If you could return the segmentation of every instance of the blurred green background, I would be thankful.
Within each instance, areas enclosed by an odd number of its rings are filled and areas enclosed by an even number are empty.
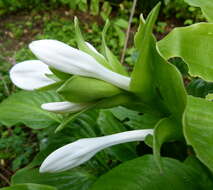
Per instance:
[[[9,78],[8,72],[12,65],[22,61],[35,58],[28,48],[28,45],[31,41],[41,39],[57,39],[75,47],[75,37],[73,20],[74,16],[78,16],[85,39],[90,42],[99,50],[101,43],[101,34],[105,20],[109,18],[111,23],[111,27],[107,35],[107,44],[114,53],[120,58],[125,41],[125,32],[128,26],[128,21],[132,4],[132,0],[0,0],[0,102],[18,90],[11,82]],[[29,163],[37,152],[39,148],[39,144],[45,132],[38,130],[32,130],[22,125],[18,125],[8,128],[0,124],[0,186],[6,186],[12,174],[18,169],[23,167]],[[160,39],[175,27],[193,24],[204,20],[200,10],[196,8],[188,6],[183,0],[161,0],[162,6],[159,18],[154,30],[157,39]],[[138,0],[132,24],[128,46],[125,58],[125,63],[131,69],[137,56],[133,47],[133,37],[139,22],[139,16],[141,12],[146,16],[149,12],[159,0]]]

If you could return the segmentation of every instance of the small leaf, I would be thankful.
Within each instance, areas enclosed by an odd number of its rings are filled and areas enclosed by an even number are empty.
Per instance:
[[[109,20],[106,20],[106,23],[103,30],[102,35],[102,50],[110,65],[113,71],[114,71],[121,74],[128,76],[127,72],[126,72],[124,67],[121,64],[117,58],[109,49],[106,44],[105,38],[107,30],[108,30],[109,24],[110,26]]]
[[[209,22],[213,22],[213,1],[211,0],[186,0],[184,1],[192,6],[199,7],[200,7],[202,11],[205,16],[209,21]]]
[[[98,15],[99,11],[99,4],[100,4],[99,0],[92,0],[90,4],[90,12],[94,15]]]
[[[84,40],[82,35],[81,32],[79,25],[79,23],[77,18],[76,16],[74,20],[75,24],[75,30],[76,38],[78,46],[78,48],[86,53],[87,53],[93,57],[94,58],[95,58],[97,62],[98,62],[104,66],[112,70],[113,70],[111,66],[110,66],[105,58],[99,53],[95,51],[90,48],[89,47]]]

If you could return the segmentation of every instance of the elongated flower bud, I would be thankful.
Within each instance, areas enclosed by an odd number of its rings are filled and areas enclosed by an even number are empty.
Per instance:
[[[77,75],[90,77],[99,79],[110,83],[122,89],[128,90],[129,88],[130,78],[114,72],[108,69],[102,65],[97,62],[93,57],[86,53],[77,49],[71,47],[63,43],[56,40],[40,40],[32,42],[29,46],[32,52],[41,60],[50,66],[55,68],[66,73]]]
[[[49,74],[52,74],[47,65],[38,60],[28,60],[30,61],[25,61],[14,65],[10,71],[10,77],[13,83],[20,88],[26,90],[33,90],[52,84],[56,82],[45,75]]]
[[[53,112],[56,113],[74,113],[80,111],[85,108],[89,106],[91,104],[87,103],[80,103],[64,102],[52,102],[50,103],[46,103],[41,105],[41,108],[47,111]]]
[[[92,157],[98,152],[108,147],[119,144],[128,142],[137,141],[143,141],[148,134],[152,134],[154,130],[150,129],[146,129],[144,130],[137,130],[119,133],[102,137],[92,138],[81,139],[79,140],[64,146],[58,149],[52,153],[45,159],[40,168],[40,172],[59,172],[63,171],[68,170],[81,164],[87,161]]]

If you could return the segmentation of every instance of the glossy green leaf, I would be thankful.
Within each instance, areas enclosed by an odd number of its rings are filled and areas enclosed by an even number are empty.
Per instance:
[[[125,70],[125,69],[121,64],[115,55],[111,52],[109,48],[107,47],[105,38],[107,30],[108,30],[110,24],[108,19],[107,21],[106,19],[106,23],[103,30],[102,35],[102,50],[110,65],[112,69],[112,70],[116,72],[127,76],[128,75],[126,71]]]
[[[204,165],[194,156],[189,156],[184,162],[184,164],[194,170],[194,172],[195,172],[200,176],[200,180],[201,184],[200,182],[202,188],[200,189],[213,189],[213,175],[209,169]]]
[[[9,187],[1,188],[0,190],[58,190],[54,187],[49,186],[45,185],[41,185],[37,184],[25,183],[27,184],[22,184],[14,185]]]
[[[141,99],[144,102],[156,109],[162,112],[163,116],[167,116],[171,114],[177,119],[181,120],[183,112],[185,108],[186,100],[186,93],[181,75],[174,65],[172,65],[167,62],[160,56],[158,51],[156,47],[156,42],[152,34],[152,28],[155,21],[157,17],[159,10],[159,3],[152,11],[149,15],[144,25],[143,25],[138,33],[138,39],[141,39],[141,43],[140,47],[137,47],[140,55],[137,61],[132,74],[132,78],[130,86],[130,90],[137,94]]]
[[[154,128],[155,124],[161,119],[159,117],[149,114],[143,114],[139,112],[128,109],[124,107],[119,106],[111,109],[112,114],[123,123],[128,126],[132,128],[133,129],[147,129]]]
[[[209,22],[213,22],[213,1],[211,0],[185,0],[185,2],[186,2],[192,6],[199,7],[200,7],[203,13],[208,20]]]
[[[88,102],[95,101],[112,96],[119,94],[123,91],[120,89],[104,81],[98,79],[85,77],[78,76],[74,76],[63,84],[57,91],[63,98],[71,102]]]
[[[114,117],[110,110],[101,110],[99,114],[99,116],[97,122],[99,126],[102,133],[102,134],[107,135],[115,134],[116,133],[124,132],[127,130],[123,124],[118,120]],[[109,152],[117,158],[118,160],[123,161],[129,160],[134,158],[137,157],[135,143],[124,143],[126,144],[117,145],[109,148]]]
[[[142,157],[126,162],[113,169],[106,174],[100,177],[92,187],[91,190],[135,190],[172,190],[190,190],[201,189],[199,178],[200,176],[195,173],[194,171],[187,167],[182,163],[176,160],[169,158],[162,158],[163,166],[163,173],[160,172],[155,162],[155,160],[152,155],[147,155]]]
[[[148,16],[146,20],[146,22],[143,26],[139,27],[139,30],[137,34],[137,38],[136,47],[139,52],[139,56],[137,61],[134,67],[131,77],[130,90],[135,93],[139,95],[138,96],[142,97],[143,101],[148,102],[150,102],[154,100],[157,95],[157,93],[153,84],[154,83],[153,72],[152,64],[153,60],[153,49],[155,49],[152,34],[152,29],[155,22],[160,8],[160,4],[157,5]]]
[[[32,183],[48,185],[53,186],[59,190],[71,190],[69,189],[76,190],[88,190],[91,185],[92,184],[93,184],[96,179],[97,178],[85,170],[79,169],[74,169],[69,171],[57,173],[39,173],[38,169],[23,169],[19,171],[12,177],[12,183],[13,185],[25,183]]]
[[[186,138],[188,144],[191,145],[194,149],[198,158],[207,166],[213,171],[213,117],[213,102],[203,99],[190,96],[188,96],[187,105],[185,112],[183,121],[184,129],[184,134]]]
[[[189,68],[189,74],[192,76],[198,76],[208,81],[213,81],[213,69],[212,65],[213,55],[213,24],[209,23],[199,23],[201,24],[196,24],[186,27],[182,27],[176,28],[160,41],[158,43],[158,47],[162,55],[166,59],[173,57],[181,57],[187,64]]]
[[[5,99],[0,105],[0,122],[4,125],[8,126],[12,126],[19,123],[25,124],[27,126],[31,128],[38,129],[45,128],[56,124],[61,122],[61,118],[59,115],[45,111],[40,108],[41,104],[49,102],[54,102],[61,101],[57,94],[54,92],[28,92],[23,91],[16,93],[12,94],[9,98]]]

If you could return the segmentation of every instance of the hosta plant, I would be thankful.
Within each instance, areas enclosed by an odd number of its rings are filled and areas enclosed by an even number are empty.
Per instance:
[[[47,189],[70,190],[143,190],[175,189],[180,190],[213,189],[213,111],[212,94],[213,69],[212,65],[213,55],[213,33],[212,0],[206,0],[204,4],[199,0],[186,0],[192,5],[200,7],[207,18],[207,22],[173,29],[166,37],[157,42],[153,34],[153,29],[161,5],[157,4],[145,20],[141,15],[139,27],[134,39],[134,43],[138,56],[132,72],[128,73],[115,56],[106,45],[105,37],[109,23],[107,22],[103,30],[102,39],[102,49],[100,54],[90,43],[84,41],[76,17],[75,22],[77,49],[56,40],[41,40],[33,42],[28,46],[39,60],[30,60],[14,65],[10,71],[10,78],[16,86],[29,92],[17,92],[0,104],[0,122],[9,127],[17,123],[22,123],[33,129],[41,129],[46,130],[46,135],[41,144],[41,151],[28,166],[15,173],[11,180],[11,187],[2,188],[6,190],[17,189],[43,190]]]

